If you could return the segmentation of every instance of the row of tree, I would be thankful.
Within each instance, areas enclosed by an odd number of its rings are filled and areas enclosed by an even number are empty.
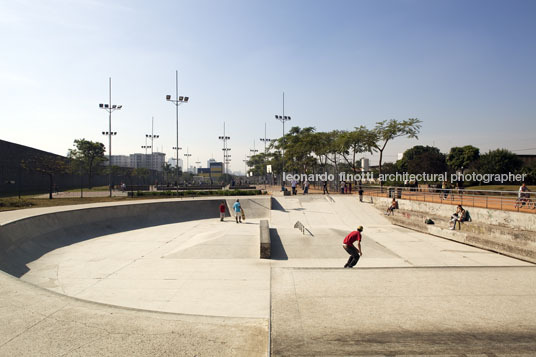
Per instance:
[[[418,138],[422,122],[416,118],[399,121],[394,119],[378,122],[374,128],[369,129],[364,126],[357,127],[351,131],[336,130],[329,132],[317,132],[314,127],[292,127],[287,134],[273,142],[270,146],[270,151],[252,156],[247,163],[253,175],[264,175],[266,171],[266,164],[271,165],[273,172],[278,176],[282,171],[290,173],[313,173],[325,171],[332,166],[337,172],[344,168],[349,168],[351,172],[356,173],[360,171],[360,159],[363,153],[379,152],[379,173],[382,173],[383,155],[388,143],[397,137]],[[283,157],[280,152],[284,152]]]
[[[529,165],[524,165],[523,161],[515,154],[505,149],[501,149],[491,150],[487,153],[481,154],[479,149],[471,145],[460,147],[452,147],[448,154],[441,153],[437,147],[425,146],[417,145],[405,151],[402,159],[395,162],[384,165],[384,173],[407,172],[411,174],[418,174],[424,172],[434,174],[439,174],[444,172],[453,173],[458,172],[464,174],[470,172],[481,174],[525,174],[527,183],[531,184],[536,182],[536,163]]]
[[[314,127],[292,127],[286,135],[272,143],[267,152],[252,156],[248,162],[249,172],[256,176],[266,175],[266,165],[271,165],[273,173],[278,176],[281,172],[307,174],[329,172],[338,172],[357,173],[361,171],[361,157],[366,153],[379,153],[379,164],[375,174],[403,172],[418,174],[425,172],[431,174],[437,173],[474,172],[486,174],[523,173],[528,174],[528,181],[536,181],[536,165],[524,167],[518,156],[504,149],[497,149],[481,155],[479,149],[471,145],[450,148],[449,153],[445,154],[435,147],[417,145],[405,151],[402,159],[392,163],[383,164],[383,154],[388,144],[397,137],[418,138],[422,122],[414,117],[403,121],[392,120],[379,122],[371,130],[362,125],[350,131],[336,130],[328,132],[317,132]],[[280,152],[284,152],[283,158]]]

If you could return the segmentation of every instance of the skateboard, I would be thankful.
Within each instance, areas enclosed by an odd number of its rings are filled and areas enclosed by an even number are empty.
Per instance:
[[[243,221],[244,219],[244,222],[246,218],[245,213],[243,208],[241,208],[241,215]]]

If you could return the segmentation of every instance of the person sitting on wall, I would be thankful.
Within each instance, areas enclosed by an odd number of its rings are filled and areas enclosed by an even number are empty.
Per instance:
[[[398,203],[395,198],[393,198],[391,204],[387,209],[386,213],[384,214],[389,215],[394,214],[394,210],[399,208],[398,205]]]
[[[463,205],[459,205],[458,204],[456,213],[453,214],[449,223],[452,224],[451,230],[455,230],[456,224],[457,222],[459,225],[459,229],[461,229],[461,222],[463,222],[467,220],[467,215],[466,210],[461,206]]]

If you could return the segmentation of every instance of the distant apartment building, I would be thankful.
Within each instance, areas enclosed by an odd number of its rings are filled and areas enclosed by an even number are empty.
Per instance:
[[[141,153],[130,154],[129,156],[123,155],[111,155],[111,164],[114,166],[136,168],[144,168],[159,171],[163,171],[163,166],[165,162],[165,153],[156,152],[152,154],[139,154]]]
[[[176,162],[177,161],[176,158],[173,157],[168,159],[168,164],[172,167],[177,167]],[[178,166],[182,168],[183,166],[183,160],[179,158],[179,164]]]
[[[111,158],[111,164],[112,166],[125,167],[131,167],[130,161],[130,157],[126,155],[112,155]]]

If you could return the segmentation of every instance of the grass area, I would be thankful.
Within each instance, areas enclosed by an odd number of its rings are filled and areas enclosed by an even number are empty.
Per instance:
[[[104,202],[120,202],[130,200],[138,200],[144,198],[111,197],[95,197],[73,198],[57,198],[51,199],[45,198],[25,197],[21,197],[21,199],[15,198],[0,198],[0,211],[5,211],[28,208],[45,207],[50,207],[70,205],[84,204]]]
[[[0,212],[5,211],[29,208],[44,207],[50,207],[85,204],[107,202],[117,202],[134,201],[150,199],[163,199],[177,197],[176,191],[166,191],[144,192],[135,192],[135,197],[87,197],[81,198],[77,197],[55,198],[51,199],[45,198],[37,198],[34,196],[22,196],[20,200],[16,197],[10,197],[0,198]],[[263,193],[259,190],[227,190],[223,191],[220,190],[216,191],[179,191],[179,197],[185,197],[214,196],[212,195],[221,196],[258,195]]]
[[[138,191],[134,193],[135,197],[187,197],[210,196],[237,196],[258,195],[262,194],[262,190],[208,190],[202,191],[198,190],[174,191],[169,190],[167,191]]]
[[[98,186],[90,189],[86,188],[83,189],[84,192],[88,192],[105,191],[109,191],[109,187],[107,186]],[[80,192],[80,188],[76,188],[78,189],[64,190],[61,191],[63,192]]]

